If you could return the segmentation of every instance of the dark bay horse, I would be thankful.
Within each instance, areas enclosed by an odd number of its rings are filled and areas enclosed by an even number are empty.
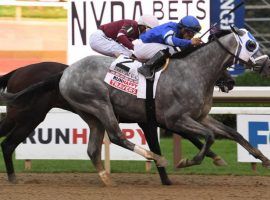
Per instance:
[[[214,85],[217,79],[221,74],[225,67],[231,64],[235,58],[252,63],[250,66],[261,66],[260,72],[269,75],[269,70],[270,62],[267,56],[261,55],[259,51],[253,54],[245,60],[235,54],[237,47],[240,45],[236,38],[245,36],[245,31],[237,30],[237,37],[232,33],[201,48],[182,59],[173,59],[170,64],[168,69],[163,73],[157,87],[156,106],[156,117],[159,124],[167,129],[192,135],[202,135],[205,139],[205,143],[198,154],[191,160],[184,159],[179,164],[180,167],[190,166],[201,162],[214,141],[214,134],[218,134],[236,141],[249,151],[252,155],[262,161],[263,166],[270,167],[270,161],[259,150],[252,147],[239,133],[208,116],[212,103],[212,98]],[[24,97],[30,94],[32,97],[40,94],[40,91],[49,90],[55,87],[55,83],[59,82],[59,88],[62,95],[83,119],[89,124],[91,131],[97,135],[103,135],[105,128],[109,134],[110,139],[131,150],[136,151],[135,146],[123,142],[121,138],[121,132],[118,124],[117,117],[128,122],[136,122],[140,124],[147,124],[145,106],[145,101],[124,93],[108,86],[103,81],[107,68],[113,59],[96,56],[89,56],[75,63],[66,69],[64,73],[54,77],[47,81],[35,85],[15,95],[3,94],[2,98],[7,100],[11,99],[17,103],[21,102],[26,103]],[[101,139],[94,144],[89,146],[88,153],[94,163],[101,163],[100,156],[100,149],[98,143]],[[103,172],[102,166],[96,166],[99,172]],[[254,46],[251,41],[251,46],[244,44],[252,49]],[[150,138],[156,143],[155,138]]]
[[[8,105],[7,114],[5,118],[1,120],[0,129],[0,137],[14,134],[14,139],[9,139],[16,141],[15,138],[20,137],[28,136],[34,129],[39,123],[43,121],[45,117],[47,112],[53,107],[59,107],[64,109],[71,110],[71,108],[62,96],[57,94],[57,90],[51,94],[55,97],[49,96],[44,94],[43,98],[39,99],[36,99],[35,104],[31,108],[33,109],[32,114],[28,113],[27,116],[22,110],[25,108],[20,108],[18,109]],[[33,84],[41,81],[57,73],[66,69],[67,65],[61,63],[53,62],[43,62],[41,63],[37,63],[25,66],[10,72],[7,74],[0,77],[0,90],[3,92],[6,88],[7,92],[15,93],[20,91],[29,86]],[[27,126],[19,125],[20,121]]]
[[[64,109],[73,112],[73,110],[66,100],[62,97],[59,91],[58,84],[54,89],[47,91],[41,92],[39,97],[29,99],[28,106],[21,105],[15,107],[13,106],[8,106],[7,113],[4,119],[1,120],[0,127],[0,137],[7,136],[1,145],[4,157],[8,178],[10,182],[16,182],[15,173],[12,160],[12,155],[16,147],[30,135],[39,124],[45,119],[46,115],[51,108],[56,107]],[[7,92],[14,93],[21,91],[31,85],[44,80],[66,69],[68,66],[64,64],[55,62],[43,62],[33,64],[20,68],[0,77],[0,88],[3,92],[7,88]],[[144,132],[149,146],[152,151],[161,155],[159,144],[153,143],[151,138],[155,138],[157,134],[155,129],[150,131],[146,124],[140,124],[140,125]],[[213,152],[209,151],[207,155],[213,159],[214,164],[220,166],[226,164],[223,160]],[[162,183],[165,184],[172,184],[168,178],[164,167],[158,167]],[[196,138],[182,133],[178,133],[182,136],[190,140],[193,144],[199,148],[202,148],[202,143]],[[221,78],[230,81],[231,79],[226,72]]]
[[[31,107],[27,109],[21,105],[21,107],[7,106],[7,113],[4,119],[1,120],[0,127],[0,137],[6,136],[6,137],[1,144],[3,154],[9,181],[12,182],[16,182],[16,180],[12,158],[12,155],[16,147],[30,135],[34,130],[45,118],[50,109],[54,107],[58,107],[64,109],[72,111],[72,110],[68,103],[63,99],[58,90],[54,90],[56,91],[44,92],[41,98],[36,98],[35,101],[31,102]],[[41,81],[57,73],[66,69],[67,65],[61,63],[53,62],[43,62],[29,65],[15,70],[5,75],[0,77],[0,88],[2,91],[7,90],[7,92],[18,92],[29,86],[33,84]]]

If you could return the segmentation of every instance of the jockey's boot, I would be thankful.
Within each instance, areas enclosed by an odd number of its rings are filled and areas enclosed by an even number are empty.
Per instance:
[[[154,75],[155,71],[155,69],[160,67],[165,63],[166,59],[170,57],[169,49],[164,49],[159,51],[151,58],[144,64],[139,68],[138,67],[138,72],[145,76],[145,78],[149,80],[153,80]]]

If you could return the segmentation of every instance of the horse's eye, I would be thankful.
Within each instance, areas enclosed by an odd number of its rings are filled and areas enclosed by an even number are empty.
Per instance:
[[[256,42],[252,41],[253,40],[248,40],[246,44],[246,49],[251,52],[253,52],[257,47],[257,46]]]

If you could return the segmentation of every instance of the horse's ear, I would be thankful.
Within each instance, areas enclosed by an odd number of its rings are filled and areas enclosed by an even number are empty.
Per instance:
[[[242,36],[243,34],[243,33],[240,29],[235,26],[230,25],[230,27],[232,31],[233,32],[238,35]]]

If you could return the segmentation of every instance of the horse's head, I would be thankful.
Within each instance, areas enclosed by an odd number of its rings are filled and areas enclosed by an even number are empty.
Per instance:
[[[239,29],[235,27],[231,27],[232,30],[234,34],[235,38],[237,42],[237,47],[235,53],[234,52],[235,57],[234,62],[240,61],[246,68],[251,68],[255,71],[259,72],[261,75],[266,76],[270,76],[270,61],[268,55],[264,54],[263,53],[260,48],[259,44],[250,32],[249,32],[245,29]]]

